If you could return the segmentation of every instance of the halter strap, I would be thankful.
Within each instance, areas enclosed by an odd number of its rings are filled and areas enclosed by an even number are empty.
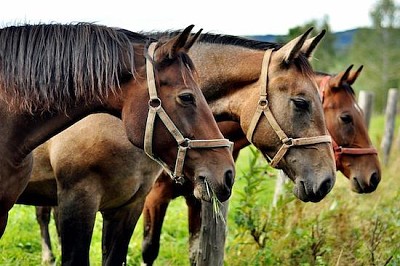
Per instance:
[[[196,149],[205,148],[209,149],[216,148],[224,148],[228,147],[232,152],[233,143],[226,139],[195,140],[185,138],[170,118],[162,106],[161,98],[158,98],[155,78],[154,69],[152,61],[154,57],[155,50],[157,43],[154,42],[149,45],[148,52],[150,59],[146,59],[146,68],[148,88],[150,99],[148,103],[149,109],[146,124],[144,143],[144,150],[147,155],[154,160],[159,163],[170,176],[174,180],[178,183],[184,183],[183,170],[187,149]],[[177,142],[178,146],[177,158],[176,159],[174,171],[171,170],[166,163],[154,155],[153,150],[153,137],[155,120],[157,115]]]
[[[336,165],[339,166],[341,165],[341,158],[342,154],[351,155],[363,155],[374,154],[378,154],[377,150],[373,147],[365,148],[361,148],[345,147],[338,145],[336,141],[332,138],[333,152],[334,150]],[[319,90],[321,98],[322,103],[324,103],[325,93],[325,89],[328,83],[331,78],[332,77],[328,75],[324,77],[323,78],[320,83]],[[330,133],[329,130],[328,128],[328,132]]]
[[[265,51],[263,59],[261,72],[260,79],[260,95],[257,108],[250,123],[249,128],[246,135],[247,139],[252,143],[253,136],[256,128],[261,118],[262,114],[264,114],[268,122],[275,132],[281,141],[282,145],[278,151],[272,159],[268,157],[266,158],[269,160],[272,167],[276,167],[277,165],[284,156],[290,147],[297,146],[301,146],[317,144],[322,143],[331,143],[331,137],[327,135],[299,138],[289,138],[282,129],[279,125],[269,107],[268,97],[267,93],[268,83],[268,71],[270,63],[273,50],[271,49]]]

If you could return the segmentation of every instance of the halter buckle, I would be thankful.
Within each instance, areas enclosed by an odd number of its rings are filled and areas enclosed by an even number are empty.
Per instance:
[[[185,181],[185,178],[182,176],[174,176],[173,181],[174,179],[175,183],[180,184],[178,185],[183,185]]]

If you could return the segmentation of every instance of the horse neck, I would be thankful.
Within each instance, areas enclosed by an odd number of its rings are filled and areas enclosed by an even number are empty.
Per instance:
[[[100,107],[98,104],[89,105],[81,104],[77,104],[75,108],[70,108],[64,112],[57,113],[49,112],[44,112],[36,114],[24,113],[14,113],[9,111],[7,105],[0,105],[0,109],[1,117],[3,122],[0,128],[3,138],[1,144],[4,154],[8,152],[11,156],[13,163],[17,165],[20,162],[38,146],[53,136],[57,134],[81,119],[91,113],[102,111],[117,115],[117,113]]]
[[[199,82],[202,90],[208,102],[215,117],[219,120],[229,120],[238,121],[240,114],[240,104],[232,99],[240,94],[244,94],[247,87],[258,80],[261,72],[261,65],[264,52],[259,50],[255,50],[238,46],[222,44],[218,44],[198,42],[191,49],[189,54],[195,65],[200,78]]]

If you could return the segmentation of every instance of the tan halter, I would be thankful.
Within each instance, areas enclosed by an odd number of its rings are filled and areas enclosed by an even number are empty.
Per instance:
[[[157,97],[157,92],[154,71],[152,60],[146,59],[146,65],[147,79],[150,99],[149,102],[149,110],[146,125],[144,144],[144,150],[148,156],[160,164],[171,177],[174,180],[178,183],[184,183],[183,168],[187,150],[189,149],[210,148],[224,148],[228,147],[232,150],[233,143],[226,139],[196,140],[192,140],[184,137],[177,127],[175,125],[161,105],[162,105],[161,99]],[[177,142],[178,146],[178,151],[174,171],[170,170],[167,164],[153,154],[152,142],[153,138],[155,120],[157,115]],[[155,50],[157,43],[151,43],[148,49],[149,57],[153,59]]]
[[[341,160],[342,154],[351,155],[363,155],[374,154],[378,154],[377,150],[373,147],[364,148],[344,147],[340,145],[339,146],[333,138],[332,140],[333,150],[335,155],[335,159],[337,167],[338,169],[341,165]],[[331,76],[325,76],[322,80],[320,84],[320,88],[319,90],[322,103],[324,103],[325,95],[325,88],[329,82]]]
[[[268,157],[266,158],[269,160],[272,167],[276,167],[277,165],[284,156],[290,147],[297,146],[301,146],[317,144],[322,143],[331,143],[331,137],[328,135],[317,136],[304,138],[290,138],[286,135],[277,122],[269,107],[268,102],[267,96],[268,80],[268,70],[270,62],[272,51],[274,50],[270,49],[265,52],[262,64],[261,76],[260,77],[261,83],[260,92],[260,96],[257,108],[253,117],[250,124],[249,129],[246,136],[248,140],[252,143],[254,132],[257,125],[261,118],[263,113],[267,119],[267,120],[278,136],[282,143],[281,147],[272,159]]]

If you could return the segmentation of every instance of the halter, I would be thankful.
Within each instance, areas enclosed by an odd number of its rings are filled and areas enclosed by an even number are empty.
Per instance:
[[[367,148],[355,148],[339,146],[336,141],[332,138],[333,151],[334,151],[336,163],[338,167],[341,165],[341,160],[342,154],[351,155],[363,155],[374,154],[378,154],[377,150],[373,147]],[[331,77],[332,76],[326,76],[321,80],[320,87],[320,91],[319,89],[320,94],[321,102],[324,103],[325,93],[325,89]],[[329,128],[328,131],[329,133]]]
[[[268,70],[272,53],[272,49],[270,49],[265,52],[262,64],[262,67],[260,79],[261,80],[260,95],[257,108],[253,117],[250,124],[249,129],[246,136],[249,141],[252,142],[253,135],[256,127],[261,118],[262,114],[264,114],[268,122],[278,136],[282,143],[281,147],[272,159],[267,156],[268,161],[269,159],[271,167],[276,167],[277,165],[284,156],[288,150],[290,148],[294,146],[303,146],[316,144],[323,143],[331,143],[331,137],[328,135],[317,136],[304,138],[290,138],[286,135],[277,122],[271,111],[269,107],[269,103],[267,98],[268,76]]]
[[[227,139],[193,140],[184,137],[177,127],[175,125],[161,105],[162,103],[160,98],[158,98],[155,79],[154,70],[152,62],[154,55],[157,43],[151,43],[148,49],[148,52],[151,60],[147,59],[146,62],[146,67],[148,87],[150,99],[148,103],[149,108],[146,125],[144,144],[144,150],[147,155],[161,165],[174,181],[181,184],[184,182],[183,170],[187,149],[194,149],[205,148],[209,149],[216,148],[224,148],[228,147],[231,151],[234,144]],[[178,146],[178,151],[174,171],[170,170],[167,164],[159,158],[155,157],[152,147],[155,120],[157,115],[177,142]]]

